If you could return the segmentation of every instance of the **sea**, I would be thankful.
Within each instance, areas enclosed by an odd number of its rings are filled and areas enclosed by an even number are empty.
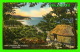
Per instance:
[[[44,17],[31,17],[30,16],[31,20],[16,20],[19,21],[24,25],[31,25],[29,26],[33,25],[37,25],[37,24],[41,22],[39,21],[44,21],[43,18]]]

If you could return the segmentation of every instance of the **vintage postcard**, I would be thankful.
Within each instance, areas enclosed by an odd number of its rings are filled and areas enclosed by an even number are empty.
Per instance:
[[[73,2],[55,2],[57,3],[53,2],[19,2],[21,3],[17,2],[5,2],[7,3],[3,3],[3,49],[77,49],[77,3]]]

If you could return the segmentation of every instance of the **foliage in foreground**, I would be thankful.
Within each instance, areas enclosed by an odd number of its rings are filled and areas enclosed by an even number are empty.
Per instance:
[[[37,31],[34,27],[33,29],[33,26],[20,26],[16,27],[12,28],[14,27],[3,27],[4,31],[3,29],[3,35],[4,39],[3,37],[4,41],[4,44],[13,44],[13,41],[16,40],[26,37],[28,38],[32,38],[35,37],[39,39],[44,40],[46,39],[46,35],[42,33],[38,32]]]

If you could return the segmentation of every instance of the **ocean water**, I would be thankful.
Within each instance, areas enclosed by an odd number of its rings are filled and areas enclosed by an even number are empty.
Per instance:
[[[39,21],[43,21],[43,17],[31,17],[30,16],[31,20],[19,20],[17,21],[22,21],[20,22],[24,25],[37,25],[37,24],[41,22]]]

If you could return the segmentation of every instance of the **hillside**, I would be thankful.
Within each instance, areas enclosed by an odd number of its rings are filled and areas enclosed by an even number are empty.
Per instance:
[[[13,15],[13,18],[11,19],[23,20],[31,20],[31,18],[27,17],[25,17],[17,15]]]

